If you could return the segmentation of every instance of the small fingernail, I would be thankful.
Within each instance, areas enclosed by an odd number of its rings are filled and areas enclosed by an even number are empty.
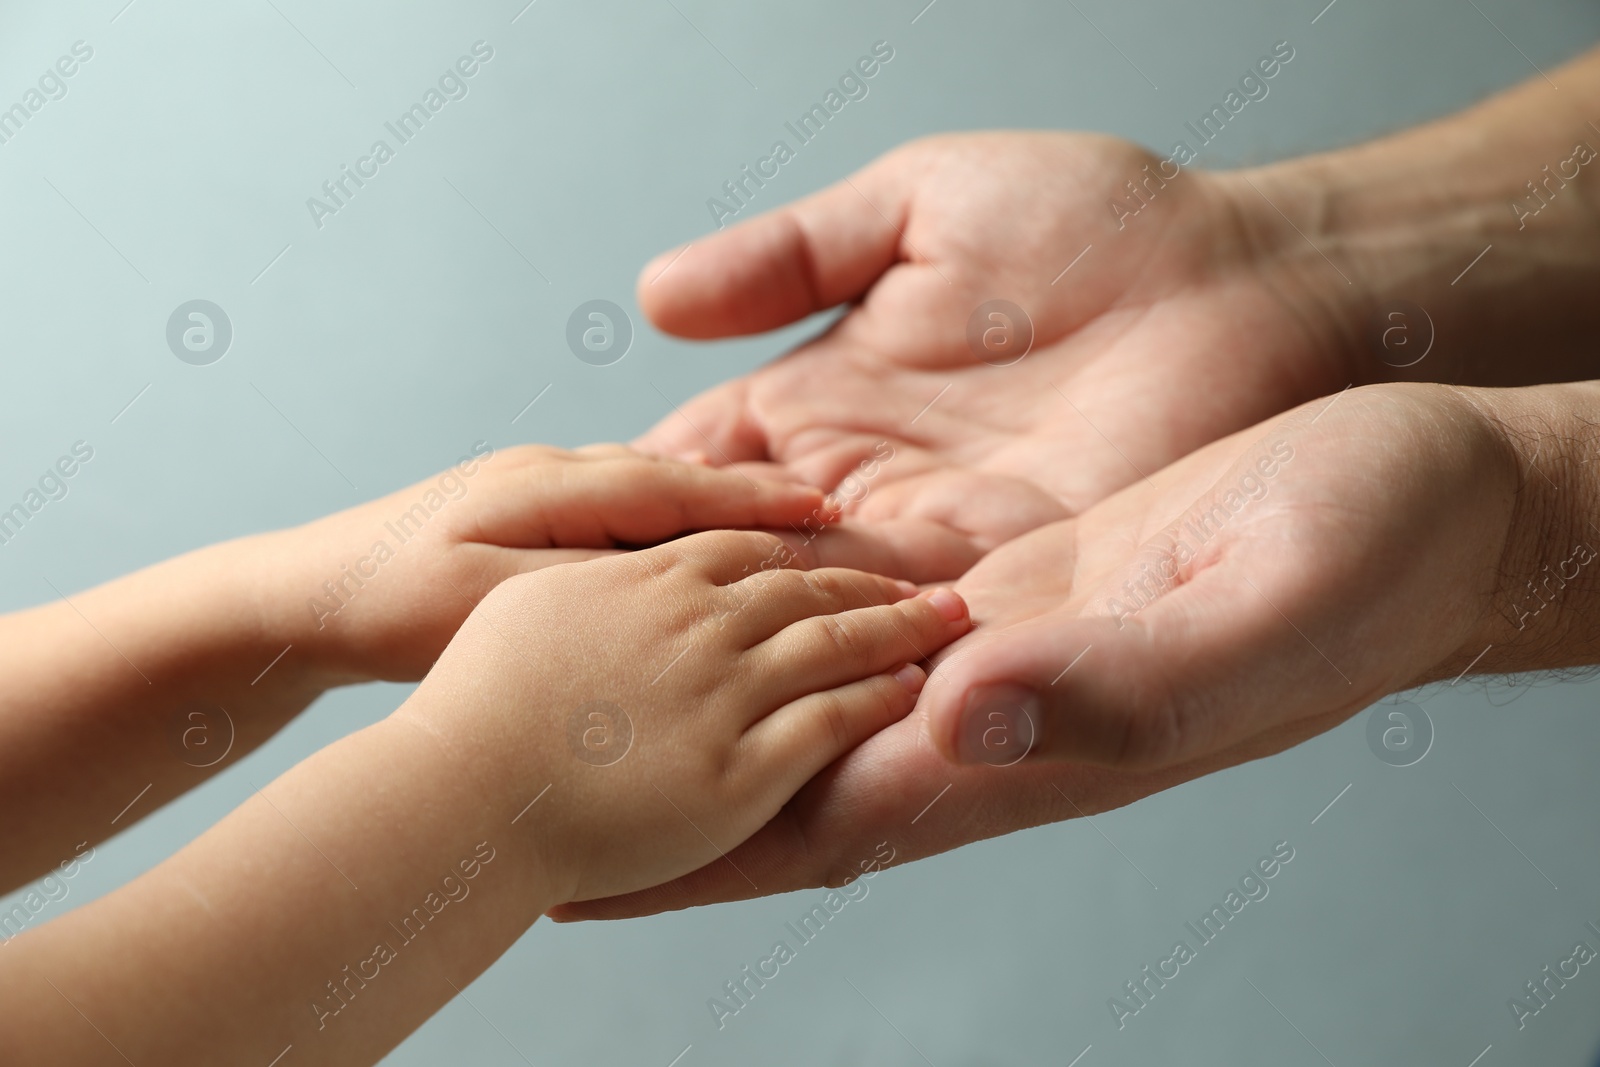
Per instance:
[[[967,608],[963,599],[951,589],[939,588],[924,594],[930,603],[945,621],[952,622],[960,620],[966,616]]]
[[[916,596],[920,592],[919,588],[916,584],[906,580],[896,580],[895,584],[904,599]]]
[[[917,695],[923,688],[927,675],[917,666],[913,664],[907,664],[894,673],[893,677],[898,681],[913,695]]]
[[[1038,694],[1021,686],[1005,684],[975,689],[968,697],[960,723],[955,748],[958,762],[966,764],[985,764],[1004,767],[1017,763],[1037,745],[1041,715],[1041,704]]]

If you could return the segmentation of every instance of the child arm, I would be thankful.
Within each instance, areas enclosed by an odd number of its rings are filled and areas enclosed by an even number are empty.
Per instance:
[[[799,786],[865,737],[909,713],[923,676],[911,663],[960,635],[969,625],[961,601],[946,591],[914,596],[904,583],[844,570],[795,571],[793,549],[771,534],[718,532],[573,567],[558,567],[506,581],[478,607],[418,691],[394,715],[317,753],[272,783],[183,851],[121,890],[17,938],[0,952],[0,1048],[6,1062],[116,1062],[116,1052],[136,1063],[269,1062],[291,1044],[295,1064],[373,1063],[491,964],[548,908],[571,900],[639,889],[700,867],[763,826]],[[628,733],[627,747],[597,753],[584,736],[599,701]]]
[[[614,552],[619,545],[653,543],[689,530],[729,526],[790,526],[820,511],[823,496],[812,488],[755,480],[733,472],[651,460],[612,445],[567,452],[532,445],[495,452],[484,447],[433,479],[307,525],[210,546],[49,604],[0,618],[0,666],[8,682],[0,694],[0,821],[8,828],[0,859],[0,891],[19,885],[150,813],[258,746],[330,687],[376,679],[415,681],[433,664],[474,604],[510,575]]]

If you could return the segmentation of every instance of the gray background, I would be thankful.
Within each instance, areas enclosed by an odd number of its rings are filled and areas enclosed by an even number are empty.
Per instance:
[[[1202,158],[1209,165],[1260,161],[1359,139],[1448,111],[1560,61],[1600,37],[1600,6],[1581,0],[1340,0],[1313,25],[1324,0],[1085,0],[1062,4],[918,0],[747,5],[723,0],[560,0],[393,4],[183,0],[7,1],[0,12],[0,97],[7,105],[78,38],[96,55],[0,154],[0,499],[18,498],[74,439],[92,442],[96,459],[0,555],[0,608],[16,608],[84,587],[206,542],[310,519],[412,482],[448,464],[473,441],[577,443],[630,437],[702,386],[779,353],[798,333],[709,346],[681,345],[641,326],[628,358],[602,369],[574,360],[562,340],[567,316],[581,301],[609,297],[633,312],[632,279],[646,258],[707,228],[706,199],[880,38],[897,58],[760,196],[763,208],[827,184],[902,140],[928,132],[981,126],[1103,129],[1166,148],[1184,122],[1280,38],[1297,47],[1296,60]],[[814,902],[815,892],[606,926],[539,926],[388,1059],[389,1064],[628,1064],[689,1066],[777,1062],[965,1065],[1206,1063],[1424,1063],[1539,1064],[1586,1064],[1600,1038],[1600,975],[1590,968],[1519,1034],[1505,1001],[1600,919],[1594,686],[1461,686],[1420,698],[1438,733],[1426,759],[1401,770],[1373,757],[1361,718],[1286,755],[1204,780],[1099,818],[1014,835],[883,875],[720,1033],[705,1001]],[[391,711],[406,690],[377,685],[332,694],[238,766],[103,845],[56,913],[114,888],[167,856],[266,781],[320,746]],[[1280,838],[1298,853],[1257,903],[1121,1033],[1105,1003]],[[303,203],[478,38],[493,44],[496,59],[321,232]],[[220,303],[237,331],[227,358],[207,368],[180,364],[164,344],[167,315],[193,297]],[[512,417],[548,383],[551,391],[513,426]]]

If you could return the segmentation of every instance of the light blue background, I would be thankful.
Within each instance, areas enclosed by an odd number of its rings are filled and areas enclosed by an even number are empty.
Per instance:
[[[18,498],[74,439],[92,442],[96,459],[0,555],[0,608],[16,608],[91,585],[196,545],[320,516],[416,480],[448,464],[474,440],[576,444],[635,435],[700,388],[758,364],[800,333],[702,347],[668,340],[639,323],[630,293],[646,258],[707,228],[706,200],[879,38],[895,46],[896,59],[761,195],[761,208],[826,185],[904,139],[974,126],[1109,130],[1161,148],[1276,40],[1291,40],[1297,59],[1202,158],[1210,166],[1259,161],[1346,143],[1447,112],[1570,56],[1600,37],[1600,7],[1583,0],[1340,0],[1313,24],[1324,0],[937,2],[748,4],[719,0],[537,0],[389,3],[9,0],[0,11],[0,103],[9,104],[79,38],[95,56],[0,154],[0,501]],[[1113,1064],[1470,1063],[1584,1064],[1600,1039],[1600,975],[1589,970],[1519,1034],[1505,1002],[1600,919],[1596,687],[1572,682],[1531,688],[1463,686],[1425,698],[1438,738],[1420,765],[1392,769],[1367,750],[1364,716],[1284,756],[1221,774],[1101,817],[1010,836],[883,875],[720,1033],[705,1002],[816,900],[815,892],[612,925],[540,926],[386,1061],[392,1064],[656,1064],[768,1063],[999,1064]],[[58,911],[113,889],[174,851],[269,779],[320,746],[391,711],[406,690],[378,685],[331,694],[249,759],[102,846]],[[1105,1003],[1280,838],[1298,855],[1241,918],[1121,1033]],[[469,88],[319,232],[303,204],[479,38],[496,50]],[[612,298],[633,312],[639,333],[627,359],[601,369],[574,360],[563,342],[568,312],[590,298]],[[225,307],[237,333],[226,359],[199,369],[173,359],[163,335],[172,308],[199,296]],[[513,426],[511,419],[548,383],[551,391]]]

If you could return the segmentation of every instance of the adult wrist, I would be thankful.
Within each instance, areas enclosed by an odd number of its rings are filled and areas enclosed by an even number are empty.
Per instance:
[[[1600,488],[1600,382],[1582,382],[1518,389],[1462,389],[1456,391],[1477,410],[1486,427],[1499,438],[1516,476],[1493,600],[1475,636],[1460,652],[1475,673],[1511,673],[1568,668],[1600,663]]]
[[[1510,387],[1583,378],[1592,372],[1592,338],[1600,323],[1600,307],[1591,297],[1600,280],[1600,130],[1585,120],[1583,105],[1600,97],[1600,60],[1582,60],[1553,74],[1568,91],[1557,96],[1539,79],[1454,116],[1367,144],[1226,174],[1245,210],[1264,268],[1315,295],[1339,334],[1353,384],[1407,380]]]
[[[1201,175],[1234,218],[1244,268],[1288,305],[1308,336],[1306,359],[1319,369],[1320,394],[1331,394],[1348,385],[1372,382],[1368,353],[1359,327],[1360,311],[1348,275],[1319,251],[1329,243],[1327,212],[1330,182],[1310,160],[1294,160],[1255,169],[1208,172]],[[1308,239],[1307,228],[1319,235]]]
[[[1482,237],[1498,219],[1486,204],[1446,205],[1417,192],[1436,193],[1432,179],[1415,169],[1409,151],[1390,146],[1368,145],[1225,174],[1248,227],[1260,271],[1294,296],[1305,314],[1321,324],[1349,385],[1397,381],[1463,381],[1459,351],[1439,345],[1441,323],[1451,323],[1458,294],[1450,292],[1449,280],[1490,242]]]

